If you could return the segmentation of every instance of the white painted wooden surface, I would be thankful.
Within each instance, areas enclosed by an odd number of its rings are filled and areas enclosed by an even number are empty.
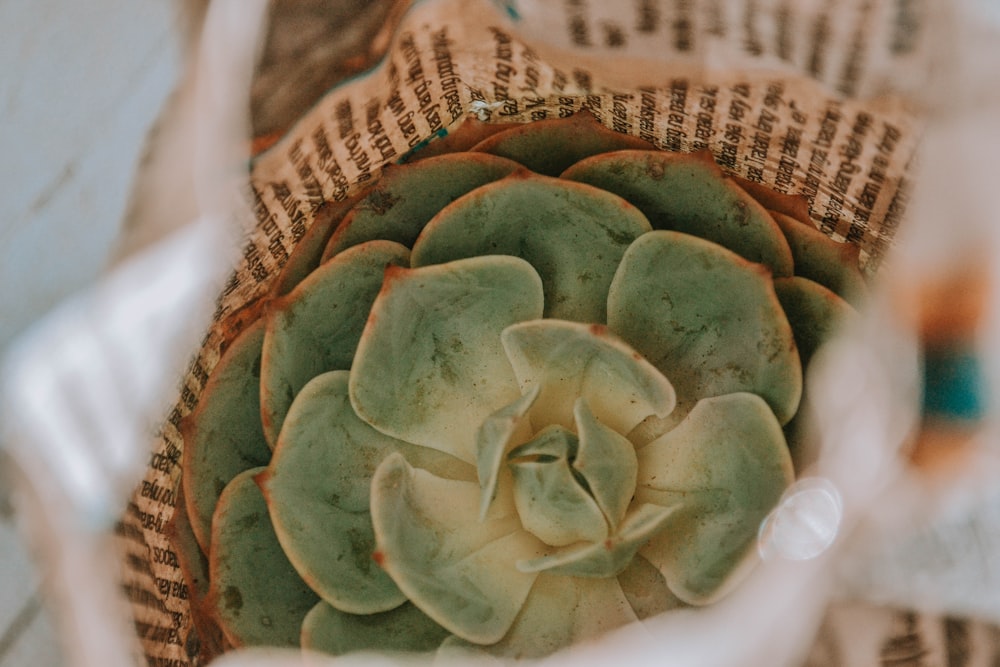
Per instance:
[[[96,279],[108,261],[125,214],[136,168],[140,164],[144,141],[179,74],[181,34],[179,3],[173,0],[0,0],[0,192],[4,199],[0,219],[0,355],[9,342],[61,300]],[[8,512],[0,512],[0,667],[52,666],[65,664],[32,558]]]
[[[177,3],[171,0],[100,0],[82,3],[71,0],[4,0],[0,5],[0,185],[5,200],[0,220],[0,246],[5,254],[0,266],[0,346],[72,291],[93,280],[103,266],[120,225],[142,144],[177,75]]]

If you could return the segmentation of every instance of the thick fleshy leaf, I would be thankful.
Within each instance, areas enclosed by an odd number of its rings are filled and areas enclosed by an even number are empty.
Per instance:
[[[642,556],[637,554],[632,559],[626,568],[618,577],[618,581],[626,598],[639,619],[646,619],[669,610],[685,606],[683,602],[671,592],[661,572]]]
[[[208,655],[225,651],[226,643],[225,637],[214,617],[214,611],[206,601],[210,588],[209,560],[198,544],[183,504],[179,504],[176,508],[167,526],[165,534],[177,556],[177,563],[188,587],[187,596],[192,624],[197,628],[197,638],[200,649]],[[177,501],[183,503],[183,484]]]
[[[207,592],[209,583],[207,554],[202,551],[193,532],[190,521],[190,517],[181,504],[176,509],[166,527],[166,534],[171,541],[177,553],[180,568],[184,574],[185,580],[190,586],[190,596],[193,602],[200,602]],[[184,490],[182,485],[179,489],[179,501],[183,503]]]
[[[272,527],[264,498],[254,479],[264,468],[254,468],[239,474],[229,484],[221,495],[212,528],[212,547],[210,561],[210,589],[208,600],[227,639],[237,646],[255,646],[259,645],[295,647],[299,645],[301,624],[305,616],[318,602],[318,598],[299,576],[283,552]]]
[[[730,175],[732,181],[757,201],[773,215],[778,212],[804,223],[812,224],[809,209],[809,200],[805,195],[781,193],[762,183],[755,182],[736,175]]]
[[[708,154],[684,154],[655,151],[624,151],[591,157],[570,167],[561,177],[590,184],[617,194],[637,206],[647,217],[654,228],[679,231],[719,243],[751,261],[766,265],[775,276],[791,276],[793,271],[792,254],[783,234],[765,209],[725,175]]]
[[[499,642],[490,646],[475,646],[458,638],[450,638],[443,643],[441,655],[446,659],[450,657],[467,661],[479,654],[515,659],[541,658],[580,641],[593,640],[610,631],[638,620],[616,578],[590,579],[540,574],[521,613],[507,635]]]
[[[530,413],[536,430],[554,422],[571,429],[575,425],[574,408],[577,398],[583,398],[600,421],[617,432],[625,434],[650,414],[664,416],[673,409],[675,401],[674,389],[666,377],[632,348],[602,326],[546,319],[514,325],[504,331],[502,337],[505,349],[523,392],[539,385],[541,393]]]
[[[778,279],[774,281],[776,293],[792,327],[803,366],[807,366],[815,351],[823,344],[828,341],[852,318],[857,316],[857,312],[843,299],[829,289],[811,280],[797,276],[792,278]]]
[[[580,541],[600,541],[608,535],[608,524],[597,502],[573,472],[571,463],[577,451],[578,437],[560,425],[551,425],[540,432],[530,441],[512,450],[508,457],[508,464],[512,473],[514,499],[523,527],[545,543],[554,546],[563,546]]]
[[[518,163],[491,155],[466,153],[445,155],[422,160],[418,163],[404,167],[393,165],[386,166],[376,186],[354,207],[331,237],[323,255],[324,261],[349,247],[374,239],[386,239],[411,247],[424,226],[441,209],[459,197],[482,185],[500,179],[518,169]]]
[[[477,433],[477,473],[481,489],[480,512],[480,520],[484,518],[496,494],[498,481],[503,469],[504,455],[513,443],[525,441],[530,435],[530,425],[526,417],[528,411],[538,396],[538,388],[536,387],[512,403],[499,409],[487,418],[480,427]]]
[[[774,280],[776,293],[791,324],[804,369],[808,371],[810,361],[818,348],[830,340],[852,320],[857,317],[857,313],[847,302],[825,287],[808,279],[797,277]],[[815,455],[816,445],[808,430],[812,427],[810,419],[808,383],[803,388],[802,406],[794,419],[786,424],[785,431],[789,448],[798,469],[799,464],[806,464],[808,458]]]
[[[755,540],[761,522],[773,508],[793,478],[792,466],[780,425],[765,402],[756,395],[741,393],[706,399],[698,403],[680,425],[639,451],[639,473],[637,501],[677,508],[668,525],[639,552],[661,570],[675,595],[691,604],[705,604],[725,593],[744,571],[743,564],[753,562]]]
[[[671,379],[679,400],[689,405],[701,398],[745,391],[763,396],[783,424],[791,419],[798,407],[802,386],[802,370],[792,331],[776,296],[768,270],[708,241],[677,232],[655,231],[641,237],[628,250],[609,293],[609,328],[628,342]]]
[[[606,539],[593,543],[572,546],[542,557],[518,562],[518,569],[524,572],[540,572],[579,577],[600,578],[616,576],[625,570],[640,548],[664,528],[678,508],[674,506],[666,507],[650,503],[637,506],[625,519],[617,533]]]
[[[289,292],[319,266],[324,255],[324,251],[333,232],[356,203],[361,199],[359,195],[340,202],[330,201],[325,202],[313,213],[311,225],[297,242],[274,284],[272,291],[273,296],[283,296]]]
[[[351,376],[351,397],[357,415],[378,429],[401,440],[438,449],[476,465],[475,441],[479,425],[499,407],[513,402],[521,395],[501,344],[500,333],[510,324],[540,317],[543,299],[540,280],[529,264],[515,257],[486,256],[413,270],[389,269],[384,288],[374,305],[358,350]]]
[[[203,390],[197,408],[182,424],[185,445],[184,464],[182,470],[185,506],[194,534],[202,550],[207,553],[210,546],[212,516],[223,489],[236,475],[250,468],[266,465],[271,457],[271,450],[267,443],[261,426],[259,388],[261,352],[264,336],[263,322],[256,322],[234,339],[217,364]]]
[[[812,280],[829,289],[855,307],[859,307],[867,296],[867,284],[859,267],[859,248],[852,243],[835,241],[818,229],[809,224],[778,212],[772,212],[772,216],[787,238],[794,258],[796,275]]]
[[[612,532],[617,531],[634,494],[637,475],[637,459],[634,447],[630,441],[598,420],[590,409],[585,399],[581,398],[577,401],[574,413],[579,441],[577,452],[572,464],[573,468],[586,482],[586,486],[605,516]]]
[[[638,137],[622,134],[606,128],[589,112],[583,111],[563,119],[550,119],[516,126],[494,135],[471,149],[512,159],[540,174],[556,177],[572,164],[587,157],[607,152],[628,149],[648,150],[654,147]]]
[[[306,616],[302,626],[301,648],[337,655],[361,651],[400,652],[428,652],[437,649],[450,633],[435,623],[412,604],[407,603],[386,612],[367,615],[346,614],[324,602],[319,602]]]
[[[477,484],[438,478],[425,471],[410,467],[401,455],[391,455],[378,467],[372,486],[372,516],[379,549],[379,560],[408,598],[426,614],[453,633],[473,643],[494,643],[506,634],[525,601],[536,575],[518,572],[514,564],[518,560],[538,556],[544,551],[544,545],[521,529],[509,498],[497,497],[485,521],[480,522],[478,515],[479,488]]]
[[[348,371],[334,371],[316,377],[303,388],[291,406],[270,466],[260,480],[280,543],[298,572],[324,600],[344,612],[367,614],[391,609],[406,600],[389,577],[374,561],[375,542],[369,509],[371,479],[379,462],[391,453],[403,452],[412,462],[433,468],[438,475],[472,477],[472,467],[438,451],[403,443],[377,431],[354,415],[348,398]]]
[[[387,266],[405,265],[408,261],[408,249],[391,241],[373,241],[353,248],[320,267],[286,296],[275,301],[267,318],[267,329],[263,346],[260,390],[261,412],[265,435],[272,447],[276,442],[287,411],[297,393],[313,377],[331,370],[349,370],[372,304],[381,287]]]
[[[530,262],[541,277],[545,295],[545,316],[583,322],[603,322],[605,318],[605,298],[615,270],[626,248],[637,237],[650,229],[648,221],[635,207],[617,196],[585,185],[542,176],[524,171],[475,190],[444,209],[429,223],[413,247],[412,266],[426,266],[479,255],[512,255]]]

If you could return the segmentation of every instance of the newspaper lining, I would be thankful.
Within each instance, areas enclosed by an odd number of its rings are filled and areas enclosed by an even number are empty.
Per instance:
[[[399,160],[429,140],[455,128],[469,113],[494,122],[516,123],[565,116],[587,107],[607,127],[644,138],[670,151],[711,150],[723,169],[783,192],[807,195],[814,221],[829,235],[859,244],[865,269],[874,274],[890,245],[904,210],[919,131],[918,118],[895,96],[876,95],[891,78],[903,89],[926,65],[928,46],[919,40],[928,17],[915,2],[846,2],[833,11],[826,3],[776,0],[633,1],[623,10],[619,3],[588,1],[482,4],[476,13],[456,0],[437,0],[418,4],[403,20],[386,60],[372,73],[330,92],[275,146],[255,160],[247,193],[256,219],[241,262],[220,298],[214,324],[183,382],[178,401],[162,429],[147,472],[117,529],[126,564],[124,589],[132,604],[136,627],[151,666],[197,664],[198,641],[192,632],[191,597],[168,526],[178,502],[182,442],[177,426],[195,405],[221,350],[239,328],[241,310],[266,298],[270,282],[307,229],[320,202],[343,199],[376,178],[382,165]],[[544,47],[521,36],[549,35]]]

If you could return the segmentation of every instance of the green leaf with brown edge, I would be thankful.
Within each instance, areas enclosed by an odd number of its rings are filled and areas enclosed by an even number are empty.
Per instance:
[[[411,262],[415,268],[481,255],[511,255],[528,261],[541,276],[545,295],[544,317],[603,324],[606,316],[605,297],[616,268],[629,243],[650,229],[648,221],[634,206],[614,195],[589,186],[524,172],[517,172],[510,177],[482,187],[457,200],[438,214],[426,227],[413,247]]]
[[[376,614],[360,615],[344,613],[324,602],[319,602],[307,615],[302,626],[301,644],[303,648],[339,656],[360,651],[422,653],[436,650],[451,633],[438,625],[411,603],[406,603],[394,609]]]
[[[571,165],[587,157],[605,152],[629,149],[647,150],[653,148],[651,144],[637,137],[623,134],[606,128],[588,111],[581,111],[567,118],[542,120],[527,124],[518,125],[492,136],[475,146],[471,150],[502,156],[518,162],[539,174],[557,177]]]
[[[608,296],[609,328],[631,345],[672,381],[679,403],[690,405],[705,397],[745,391],[762,395],[783,424],[796,414],[802,390],[802,370],[792,331],[777,297],[767,268],[750,262],[713,242],[677,232],[655,231],[638,238],[625,255]]]
[[[278,538],[287,556],[305,581],[327,602],[345,613],[366,614],[385,611],[401,605],[406,598],[373,559],[375,541],[369,509],[371,479],[379,462],[391,453],[404,452],[411,460],[448,477],[474,478],[472,467],[435,450],[411,445],[386,436],[359,419],[349,404],[347,371],[334,371],[316,377],[303,388],[289,410],[274,456],[265,474],[259,478]]]
[[[261,352],[264,336],[263,321],[251,325],[232,341],[219,360],[203,390],[196,408],[181,424],[185,445],[182,479],[185,507],[192,530],[202,550],[207,554],[210,547],[212,516],[223,489],[236,475],[250,468],[266,465],[271,457],[271,450],[265,438],[261,423],[259,379],[261,370]]]
[[[372,515],[381,564],[411,601],[435,621],[455,634],[474,643],[495,643],[506,634],[525,601],[536,575],[518,572],[514,565],[517,560],[534,557],[544,552],[544,545],[522,529],[509,498],[497,497],[484,521],[478,519],[479,484],[440,478],[408,465],[402,455],[394,454],[386,458],[377,469],[372,485]]]
[[[513,478],[513,498],[523,528],[547,544],[559,547],[583,541],[590,542],[605,540],[609,527],[600,507],[584,485],[579,482],[571,466],[571,461],[577,450],[577,435],[556,423],[542,429],[529,441],[513,449],[508,455],[507,462]]]
[[[198,651],[201,656],[213,655],[224,650],[225,639],[206,603],[209,587],[209,570],[208,557],[201,549],[191,528],[188,512],[184,510],[183,483],[179,491],[178,504],[166,528],[165,534],[177,556],[177,561],[184,580],[187,584],[186,598],[189,605],[191,622],[196,630],[192,630],[192,634],[196,634]]]
[[[523,442],[530,438],[531,431],[527,413],[538,396],[539,387],[535,387],[510,404],[502,407],[484,419],[476,433],[476,457],[477,477],[481,488],[480,511],[480,520],[484,519],[492,502],[496,496],[500,478],[504,471],[504,456],[514,442]]]
[[[734,174],[730,174],[730,179],[768,210],[772,215],[778,212],[804,223],[812,225],[809,209],[809,200],[805,195],[784,193],[775,190],[765,184],[752,181]]]
[[[856,308],[860,307],[866,299],[868,291],[866,280],[859,267],[859,248],[852,243],[836,241],[811,225],[778,212],[772,212],[772,216],[787,239],[795,261],[795,275],[814,281],[831,290]]]
[[[272,294],[277,297],[283,296],[289,292],[319,266],[325,249],[333,232],[340,224],[344,217],[362,197],[356,195],[341,202],[326,201],[313,213],[311,224],[302,237],[296,241],[295,245],[272,288]]]
[[[675,509],[666,526],[639,552],[663,573],[670,588],[680,599],[692,604],[706,604],[726,593],[746,572],[747,566],[755,561],[755,545],[760,523],[773,508],[795,476],[781,427],[766,403],[755,394],[739,393],[701,400],[680,425],[640,450],[636,501]]]
[[[479,425],[500,406],[514,402],[521,394],[501,344],[500,332],[511,324],[540,317],[542,309],[542,282],[528,263],[511,256],[486,256],[415,269],[394,268],[387,272],[385,286],[375,302],[358,348],[350,378],[351,401],[357,414],[373,427],[397,439],[443,451],[471,464],[476,465],[476,435]]]
[[[804,277],[797,276],[789,278],[776,279],[774,283],[776,294],[791,325],[803,366],[807,367],[813,355],[819,347],[831,339],[853,318],[857,318],[857,313],[848,302],[826,287]]]
[[[605,516],[612,532],[617,531],[633,498],[637,472],[637,461],[634,445],[625,437],[599,420],[590,409],[586,399],[580,397],[576,402],[574,413],[579,443],[572,467],[586,482],[586,486]]]
[[[273,529],[263,495],[254,480],[265,468],[254,468],[237,475],[226,488],[220,498],[212,528],[212,547],[210,557],[210,589],[207,602],[211,607],[227,639],[236,646],[262,646],[299,647],[302,621],[319,599],[299,576],[283,552]]]
[[[605,326],[549,319],[514,324],[503,331],[500,338],[523,393],[537,386],[541,393],[529,413],[536,430],[553,423],[573,429],[578,420],[575,414],[577,400],[582,397],[600,421],[619,433],[626,434],[649,415],[666,416],[674,407],[676,399],[674,388],[663,374]]]
[[[405,167],[389,165],[384,168],[382,176],[372,190],[353,207],[333,234],[323,254],[323,262],[351,246],[375,239],[393,240],[410,248],[426,224],[437,212],[456,199],[482,185],[503,178],[521,167],[515,162],[491,155],[467,154],[448,154],[426,159]]]
[[[797,277],[776,279],[774,283],[777,296],[791,324],[804,369],[808,372],[810,362],[814,354],[822,345],[831,340],[847,325],[858,317],[858,313],[843,299],[827,288],[806,278]],[[816,446],[815,439],[810,437],[811,417],[809,383],[804,383],[802,404],[794,419],[784,426],[789,449],[798,468],[806,459],[814,455]]]
[[[518,570],[525,572],[542,572],[567,576],[590,578],[606,578],[619,575],[626,569],[640,548],[668,526],[672,516],[678,508],[674,506],[665,507],[654,503],[642,503],[633,507],[614,534],[600,541],[574,544],[537,558],[518,561]]]
[[[774,276],[788,276],[793,274],[793,259],[788,243],[770,214],[755,200],[726,176],[707,153],[685,154],[654,151],[621,151],[594,156],[577,163],[562,173],[562,178],[586,183],[619,195],[643,212],[655,229],[679,231],[715,242],[754,262],[768,266]]]
[[[285,297],[273,301],[267,315],[267,327],[262,351],[261,396],[261,415],[265,436],[272,445],[276,442],[286,414],[295,396],[309,380],[326,371],[349,370],[373,302],[381,288],[387,267],[406,265],[410,254],[404,246],[390,241],[378,240],[356,246],[321,266]]]
[[[452,636],[445,641],[439,654],[445,659],[454,659],[456,664],[469,664],[475,659],[487,655],[510,659],[525,660],[545,657],[556,651],[581,641],[593,640],[610,631],[635,621],[637,617],[616,578],[591,579],[548,574],[539,575],[524,607],[506,636],[500,641],[489,646],[478,646]]]
[[[625,570],[618,575],[618,581],[626,598],[639,619],[645,619],[670,610],[685,607],[684,603],[671,592],[661,572],[642,556],[637,554]]]

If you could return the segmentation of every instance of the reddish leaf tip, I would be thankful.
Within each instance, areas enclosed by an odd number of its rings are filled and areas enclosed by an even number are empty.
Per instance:
[[[270,479],[271,475],[269,469],[266,469],[261,472],[255,475],[254,475],[253,479],[258,488],[266,495],[266,486]]]

